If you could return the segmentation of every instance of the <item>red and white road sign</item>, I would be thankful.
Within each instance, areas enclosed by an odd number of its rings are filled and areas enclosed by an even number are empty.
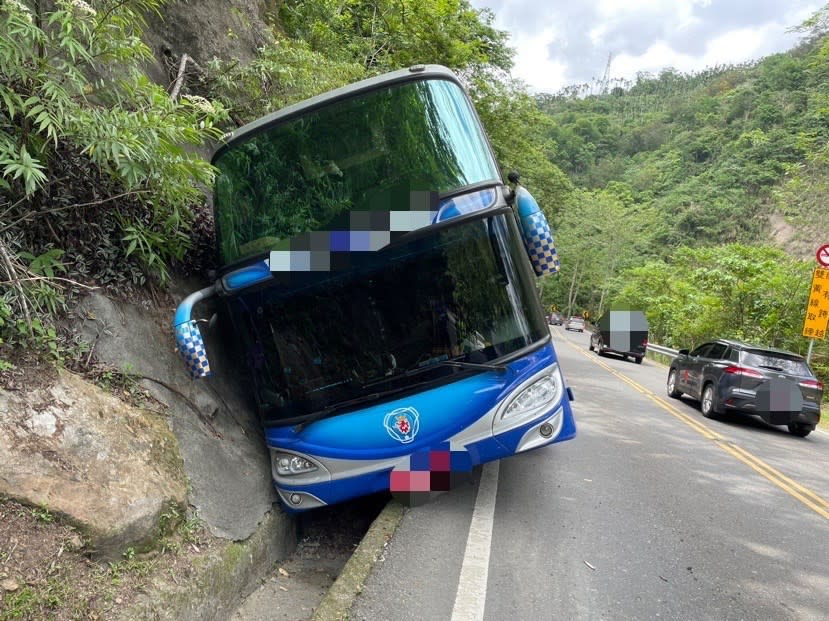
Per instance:
[[[816,253],[816,257],[819,264],[824,267],[829,267],[829,244],[823,244],[817,249]]]

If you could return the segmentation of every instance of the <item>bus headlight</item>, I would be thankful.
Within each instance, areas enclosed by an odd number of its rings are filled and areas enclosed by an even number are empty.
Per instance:
[[[272,464],[275,475],[282,476],[292,476],[316,471],[318,467],[315,463],[301,456],[294,454],[274,451],[272,454]]]
[[[558,385],[555,376],[550,375],[546,375],[524,389],[513,399],[502,416],[504,420],[544,408],[552,404],[558,396]]]

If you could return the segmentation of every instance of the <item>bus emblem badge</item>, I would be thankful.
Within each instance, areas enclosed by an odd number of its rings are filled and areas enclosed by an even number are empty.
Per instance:
[[[384,425],[387,431],[392,438],[404,444],[407,444],[413,441],[419,430],[419,413],[415,408],[409,407],[395,409],[384,416]]]

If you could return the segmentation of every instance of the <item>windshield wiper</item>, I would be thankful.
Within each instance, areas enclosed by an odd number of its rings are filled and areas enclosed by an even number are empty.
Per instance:
[[[362,404],[380,400],[388,396],[430,383],[428,381],[409,384],[380,391],[376,391],[330,405],[310,414],[296,424],[295,431],[299,432],[311,423],[329,416],[340,410]],[[363,385],[363,389],[405,377],[409,377],[442,366],[449,366],[463,369],[480,370],[492,370],[502,372],[509,370],[507,366],[502,364],[476,363],[456,360],[444,359],[410,369],[398,374],[385,377]]]
[[[332,404],[310,414],[296,424],[295,431],[299,432],[308,425],[316,421],[327,417],[342,409],[379,400],[391,395],[422,385],[425,382],[419,382],[413,384],[370,393],[350,399]]]
[[[353,382],[355,387],[363,390],[368,389],[400,379],[414,376],[432,369],[445,366],[474,370],[491,370],[503,372],[508,369],[507,365],[483,363],[476,363],[446,359],[442,359],[418,366],[396,374],[383,377],[361,385]],[[326,406],[319,410],[310,414],[305,418],[297,423],[297,432],[312,422],[325,418],[342,409],[378,400],[397,393],[430,383],[430,381],[421,381],[380,391],[376,391]]]
[[[467,369],[493,370],[502,372],[508,370],[507,366],[503,364],[481,363],[477,363],[455,360],[445,360],[429,366],[452,366]]]
[[[445,358],[440,358],[421,362],[419,365],[399,373],[387,376],[365,384],[361,388],[366,388],[402,378],[409,377],[443,366],[449,366],[463,369],[476,370],[492,370],[502,372],[506,371],[508,367],[502,364],[480,363],[475,363]]]

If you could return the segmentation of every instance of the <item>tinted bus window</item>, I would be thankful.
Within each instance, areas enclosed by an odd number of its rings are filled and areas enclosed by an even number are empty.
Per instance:
[[[534,304],[534,293],[523,250],[512,220],[501,214],[447,228],[405,244],[393,245],[380,252],[363,254],[364,262],[340,274],[295,276],[289,289],[270,288],[239,297],[235,303],[259,341],[251,348],[257,352],[255,372],[265,417],[275,422],[313,414],[386,389],[424,388],[431,383],[441,383],[465,376],[458,367],[442,364],[449,361],[489,364],[543,339],[549,335],[541,313]]]
[[[214,200],[217,236],[221,258],[225,264],[271,249],[286,249],[289,237],[311,231],[330,230],[347,212],[406,209],[411,191],[446,192],[484,182],[501,179],[488,144],[466,95],[456,83],[446,80],[428,80],[395,85],[334,102],[296,118],[288,118],[217,154],[214,163],[219,169]]]

